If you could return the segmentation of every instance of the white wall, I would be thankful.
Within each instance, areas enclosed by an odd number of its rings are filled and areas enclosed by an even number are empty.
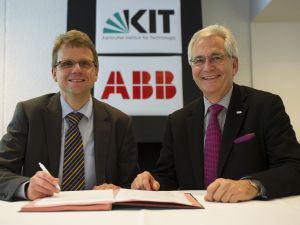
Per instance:
[[[3,105],[4,97],[4,75],[5,73],[4,68],[4,64],[5,56],[4,58],[5,46],[5,41],[4,37],[5,29],[5,8],[6,0],[0,0],[0,136],[3,136],[1,135],[4,131],[3,123],[4,119],[4,103]]]
[[[265,23],[260,22],[251,24],[252,34],[252,50],[253,86],[256,88],[272,92],[280,95],[283,100],[297,135],[298,140],[300,140],[300,78],[300,72],[299,68],[300,60],[300,47],[299,43],[300,37],[300,23],[269,22]]]
[[[2,96],[1,114],[2,113],[0,137],[11,119],[17,102],[51,92],[58,92],[57,84],[51,79],[51,52],[55,37],[59,34],[66,31],[67,7],[67,0],[28,0],[24,1],[14,0],[1,0],[0,4],[1,12],[4,11],[5,15],[1,22],[5,20],[6,26],[1,26],[0,35],[0,47],[5,39],[4,65],[0,63],[0,72],[4,71],[1,84]],[[2,7],[6,1],[6,9]]]

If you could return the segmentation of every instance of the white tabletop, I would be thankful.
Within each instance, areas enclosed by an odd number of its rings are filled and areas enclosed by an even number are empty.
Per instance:
[[[257,225],[261,224],[268,225],[300,225],[300,196],[296,196],[266,201],[253,201],[238,203],[217,203],[207,202],[203,199],[205,191],[191,191],[206,209],[153,209],[131,208],[118,208],[111,211],[67,212],[44,212],[40,213],[32,212],[19,212],[20,207],[26,203],[25,201],[11,202],[0,201],[0,224],[3,225],[58,225],[63,223],[75,225],[84,224],[94,225],[98,224],[105,225],[114,225],[118,224],[125,225],[149,225],[156,224],[181,225],[185,224],[192,225],[215,225],[219,224],[226,225]]]

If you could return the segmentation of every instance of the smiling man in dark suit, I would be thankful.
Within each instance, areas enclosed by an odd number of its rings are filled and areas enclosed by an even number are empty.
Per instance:
[[[60,93],[49,94],[26,101],[18,103],[12,119],[0,143],[0,200],[6,200],[27,198],[31,200],[47,196],[51,196],[59,191],[58,186],[65,190],[100,189],[124,187],[128,187],[137,173],[137,147],[135,143],[130,117],[113,107],[97,100],[91,96],[91,91],[98,77],[98,57],[94,45],[86,34],[76,30],[72,30],[58,36],[55,42],[52,54],[52,74],[54,81],[58,83]],[[39,162],[43,163],[50,172],[40,171]],[[68,120],[77,121],[75,126]]]
[[[157,190],[182,189],[207,189],[206,201],[229,202],[247,201],[256,198],[268,199],[291,195],[300,194],[300,147],[282,101],[278,95],[235,84],[233,79],[238,70],[238,49],[234,36],[225,26],[213,25],[196,32],[189,43],[188,52],[189,61],[192,69],[193,78],[203,95],[183,108],[173,113],[169,116],[162,150],[157,164],[152,176],[147,170],[137,176],[131,186],[135,189]],[[213,116],[215,115],[215,122],[210,123]]]

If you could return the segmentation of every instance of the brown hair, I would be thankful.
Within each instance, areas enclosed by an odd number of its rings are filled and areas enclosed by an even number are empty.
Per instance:
[[[56,38],[52,52],[52,68],[56,66],[58,58],[58,51],[62,45],[65,45],[75,47],[85,47],[91,50],[93,55],[95,65],[98,69],[99,62],[98,64],[98,56],[94,45],[88,35],[83,32],[76,30],[71,30],[61,34]]]

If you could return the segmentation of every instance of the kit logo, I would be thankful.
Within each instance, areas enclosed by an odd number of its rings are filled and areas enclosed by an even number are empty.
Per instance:
[[[157,23],[160,22],[162,23],[162,33],[170,33],[170,24],[171,16],[175,14],[174,10],[158,10],[152,9],[148,10],[142,9],[133,14],[128,10],[124,10],[121,12],[114,12],[113,17],[106,20],[106,25],[103,29],[103,33],[129,33],[131,27],[133,27],[140,33],[157,33]],[[146,17],[146,22],[148,19],[148,24],[141,24],[141,19]]]
[[[119,12],[114,13],[113,15],[114,19],[107,19],[106,24],[107,25],[111,26],[113,28],[105,28],[103,29],[103,33],[128,33],[129,31],[128,27],[129,25],[129,17],[128,10],[124,10],[123,13],[123,17],[125,20],[125,22],[122,18]]]
[[[124,99],[149,99],[152,95],[156,99],[169,99],[173,98],[176,94],[176,87],[172,83],[174,76],[172,72],[168,71],[155,71],[154,75],[155,83],[153,86],[149,83],[151,79],[150,73],[146,71],[133,71],[132,74],[132,90],[131,88],[132,94],[130,98],[128,90],[123,79],[122,75],[120,71],[111,71],[107,82],[102,94],[101,99],[108,99],[112,95],[118,94]]]

